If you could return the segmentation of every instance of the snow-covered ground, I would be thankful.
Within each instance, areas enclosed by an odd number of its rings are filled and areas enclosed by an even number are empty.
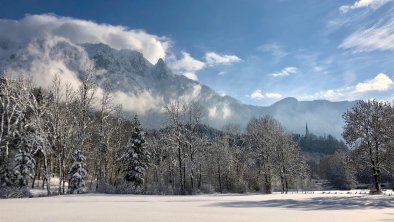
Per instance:
[[[163,222],[186,221],[191,222],[196,221],[211,222],[224,221],[228,222],[235,221],[268,221],[283,222],[287,221],[298,222],[349,222],[394,221],[394,197],[391,190],[386,195],[372,196],[359,191],[331,191],[330,193],[326,192],[300,193],[261,195],[254,194],[242,195],[233,194],[229,195],[221,195],[167,196],[117,195],[91,194],[58,196],[38,198],[0,200],[0,221],[43,221],[47,222],[51,221],[158,221]]]

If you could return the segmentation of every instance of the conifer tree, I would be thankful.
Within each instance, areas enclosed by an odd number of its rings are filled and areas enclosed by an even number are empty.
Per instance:
[[[132,182],[135,186],[137,188],[141,187],[144,183],[144,178],[146,170],[148,166],[150,155],[145,146],[144,132],[141,127],[137,115],[134,118],[132,135],[128,142],[126,149],[127,149],[127,164],[125,172],[126,172],[125,178],[127,182]]]
[[[69,193],[75,194],[82,193],[86,192],[85,181],[84,179],[87,174],[86,167],[86,162],[85,164],[86,159],[81,150],[76,150],[74,153],[74,162],[71,168],[69,173],[70,177],[69,186]]]
[[[24,187],[28,186],[30,179],[34,178],[35,172],[35,168],[36,162],[31,153],[32,149],[31,136],[27,135],[23,135],[17,145],[19,149],[18,153],[15,155],[14,160],[14,166],[13,170],[15,177],[15,183],[17,186]]]

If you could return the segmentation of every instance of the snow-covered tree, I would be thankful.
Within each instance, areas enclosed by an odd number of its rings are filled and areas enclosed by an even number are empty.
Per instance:
[[[72,104],[74,117],[73,124],[75,128],[73,137],[73,141],[74,161],[69,172],[69,193],[81,193],[86,191],[84,179],[87,173],[84,152],[87,140],[91,134],[92,119],[89,113],[91,111],[92,105],[94,99],[96,88],[95,76],[96,72],[94,65],[90,64],[86,64],[83,70],[80,72],[81,84],[77,91],[77,95],[74,100]]]
[[[202,145],[201,140],[198,133],[198,128],[201,120],[202,114],[202,110],[200,106],[196,103],[192,103],[188,104],[185,104],[183,109],[185,110],[185,125],[184,129],[185,133],[184,137],[186,147],[185,152],[188,158],[184,161],[189,165],[187,174],[189,175],[190,187],[190,192],[194,192],[196,188],[196,173],[198,170],[198,164],[196,160],[198,160]]]
[[[31,134],[26,134],[21,136],[21,138],[17,145],[19,152],[15,155],[14,160],[14,166],[13,170],[15,177],[15,185],[22,187],[24,187],[28,186],[30,179],[34,178],[35,172],[35,168],[36,162],[34,158],[32,157],[33,143],[32,144],[33,138]]]
[[[320,161],[319,166],[322,175],[329,181],[331,185],[338,189],[350,189],[355,187],[357,181],[355,176],[356,172],[354,172],[354,168],[350,158],[349,157],[350,152],[343,151],[338,149],[334,154],[324,158]]]
[[[100,100],[100,108],[98,112],[98,117],[96,133],[98,135],[98,139],[95,151],[97,155],[96,168],[96,191],[102,183],[106,183],[107,179],[107,171],[108,167],[107,167],[109,160],[109,155],[111,147],[111,137],[113,132],[116,127],[112,125],[110,117],[114,112],[116,107],[113,104],[111,95],[108,91],[104,91]]]
[[[232,168],[232,157],[226,138],[217,138],[210,144],[209,151],[210,165],[212,165],[212,170],[211,175],[215,178],[212,178],[212,180],[217,186],[219,192],[223,193],[224,189],[224,185],[228,179],[229,176],[228,176]]]
[[[67,164],[72,157],[72,145],[73,141],[72,139],[74,135],[72,132],[75,131],[75,126],[73,123],[73,118],[74,116],[70,104],[73,98],[73,91],[70,85],[65,84],[61,81],[61,77],[56,74],[49,89],[50,99],[48,103],[47,120],[46,122],[50,131],[48,138],[51,147],[53,147],[53,153],[57,161],[53,163],[57,166],[59,181],[58,193],[63,194],[66,192],[65,187],[66,182],[69,175],[67,174],[69,167]]]
[[[11,74],[5,74],[0,80],[0,187],[12,185],[13,167],[12,158],[18,151],[15,147],[14,141],[16,136],[21,128],[21,123],[24,118],[25,120],[25,112],[26,108],[25,103],[25,99],[27,91],[23,86],[22,79],[14,79]]]
[[[300,150],[297,143],[293,140],[292,135],[286,133],[283,128],[275,133],[275,143],[274,162],[273,166],[275,175],[279,177],[281,185],[281,189],[282,193],[287,193],[291,182],[293,182],[298,178],[307,178],[309,170]]]
[[[246,130],[245,136],[247,142],[254,157],[255,164],[258,169],[258,172],[262,174],[263,178],[263,189],[265,193],[272,193],[272,184],[273,170],[275,146],[275,135],[277,130],[280,126],[279,122],[274,119],[270,117],[266,116],[257,119],[255,118],[249,121]]]
[[[278,178],[281,183],[282,192],[287,193],[290,182],[297,178],[306,178],[308,170],[306,163],[297,144],[293,140],[292,136],[288,134],[278,121],[270,117],[264,117],[257,119],[252,119],[249,123],[246,129],[246,139],[251,151],[254,161],[258,168],[258,172],[263,175],[263,188],[265,193],[272,193],[272,183],[274,178]]]
[[[185,145],[185,135],[184,110],[180,103],[174,100],[165,107],[166,111],[168,128],[169,128],[168,137],[169,143],[172,148],[177,151],[176,157],[178,166],[179,174],[179,179],[180,193],[183,194],[185,193],[186,175],[185,169],[186,167],[184,162],[185,160],[184,155],[185,157],[185,149],[184,151]]]
[[[359,169],[369,169],[373,178],[375,191],[377,193],[382,193],[381,183],[382,171],[387,171],[390,163],[389,154],[394,140],[392,135],[393,131],[393,123],[392,107],[387,103],[380,102],[376,100],[370,100],[366,102],[362,101],[358,102],[354,107],[343,115],[345,122],[344,131],[342,135],[347,143],[354,148],[351,155],[359,167]]]
[[[51,180],[50,156],[53,151],[50,143],[48,139],[51,133],[48,126],[48,111],[49,113],[47,93],[41,88],[34,88],[31,82],[27,82],[26,87],[29,91],[29,95],[26,99],[27,113],[28,119],[26,122],[25,129],[29,131],[30,144],[34,150],[34,154],[40,153],[43,158],[44,170],[43,169],[44,176],[44,180],[46,184],[47,190],[47,194],[50,195],[51,191],[50,184],[51,186],[50,178]]]
[[[69,180],[69,193],[76,194],[82,193],[86,192],[86,187],[85,178],[87,174],[86,167],[86,162],[85,164],[86,159],[81,150],[75,150],[74,155],[74,161],[69,172],[70,177]]]
[[[133,125],[134,129],[127,145],[127,164],[125,172],[126,173],[125,178],[128,182],[132,182],[139,189],[144,183],[144,179],[145,173],[149,163],[150,154],[146,148],[145,145],[144,133],[141,127],[137,117],[135,115]]]

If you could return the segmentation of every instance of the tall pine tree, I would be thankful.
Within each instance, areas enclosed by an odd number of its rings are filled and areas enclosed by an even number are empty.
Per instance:
[[[127,164],[125,172],[126,173],[125,177],[126,181],[133,183],[136,188],[141,188],[144,183],[144,178],[146,170],[147,169],[150,157],[150,153],[146,150],[145,144],[144,133],[141,127],[137,116],[135,116],[133,123],[133,131],[131,137],[128,142],[126,149],[127,149]]]
[[[82,193],[86,192],[85,180],[83,179],[85,178],[87,174],[86,167],[86,162],[85,164],[86,159],[81,150],[77,149],[74,153],[74,162],[71,168],[69,173],[70,177],[69,186],[69,193],[74,194]]]
[[[36,162],[32,155],[33,146],[32,141],[32,136],[33,135],[25,133],[27,134],[23,134],[19,141],[17,145],[19,152],[15,155],[14,160],[14,166],[13,170],[15,177],[15,184],[18,186],[23,187],[27,187],[29,183],[30,179],[34,178],[35,172],[35,168]]]

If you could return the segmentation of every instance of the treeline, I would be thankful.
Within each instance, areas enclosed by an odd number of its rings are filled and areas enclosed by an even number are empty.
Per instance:
[[[94,69],[87,69],[80,74],[81,84],[73,88],[56,77],[48,88],[36,88],[30,80],[24,77],[3,76],[0,84],[0,192],[3,197],[25,195],[30,187],[35,187],[38,180],[42,181],[41,186],[46,188],[48,195],[56,194],[94,192],[126,193],[160,193],[189,194],[199,192],[229,192],[262,191],[269,193],[276,189],[287,192],[289,188],[297,188],[303,186],[308,177],[308,169],[297,144],[276,120],[266,117],[251,120],[243,135],[238,125],[229,125],[221,131],[215,131],[200,123],[202,112],[197,103],[182,104],[173,101],[166,106],[167,124],[160,130],[153,130],[145,133],[139,123],[137,115],[132,121],[122,112],[121,107],[113,105],[111,94],[95,86]],[[59,180],[56,189],[51,188],[51,181],[54,177]]]
[[[212,130],[200,124],[202,112],[198,104],[193,103],[187,104],[181,104],[177,102],[173,102],[166,106],[167,122],[166,128],[148,135],[148,146],[153,159],[147,175],[153,187],[148,187],[148,190],[153,190],[157,193],[166,192],[185,194],[200,192],[234,192],[261,191],[265,193],[270,193],[275,189],[285,193],[291,188],[301,188],[308,182],[308,168],[303,158],[296,142],[292,139],[292,135],[286,132],[279,122],[269,117],[264,117],[250,120],[244,133],[242,135],[239,125],[230,124],[224,127],[223,131]]]
[[[348,148],[346,144],[341,140],[338,140],[331,135],[325,136],[317,136],[312,133],[308,133],[310,134],[302,136],[300,135],[295,135],[295,140],[298,141],[300,147],[303,152],[313,152],[320,153],[328,155],[332,155],[333,154],[338,150],[346,151]]]
[[[360,102],[350,111],[344,114],[345,124],[343,136],[353,150],[343,149],[344,144],[331,137],[318,138],[310,134],[302,138],[296,138],[285,130],[278,121],[269,117],[252,118],[242,134],[239,125],[229,124],[220,131],[201,124],[203,109],[195,102],[183,103],[174,100],[164,107],[167,123],[159,130],[149,130],[146,134],[141,127],[137,115],[132,119],[123,113],[120,107],[114,105],[111,94],[96,87],[93,68],[80,73],[81,83],[73,87],[61,81],[59,77],[55,77],[51,85],[46,88],[36,88],[30,80],[23,77],[15,78],[5,75],[0,82],[0,196],[5,197],[29,195],[29,187],[35,188],[38,179],[49,195],[71,193],[97,192],[120,193],[191,194],[201,192],[235,192],[258,191],[270,193],[276,190],[285,193],[290,189],[311,188],[310,171],[300,148],[306,144],[321,144],[336,148],[335,153],[321,160],[317,167],[320,178],[328,179],[339,188],[352,188],[363,175],[359,172],[370,172],[377,193],[381,192],[382,177],[393,174],[393,150],[394,110],[392,104],[374,101]],[[59,180],[56,189],[51,188],[51,181],[54,177]]]
[[[98,190],[102,184],[116,184],[137,178],[139,173],[125,172],[135,165],[133,157],[139,145],[138,137],[144,137],[139,130],[140,126],[137,118],[133,121],[126,119],[120,107],[113,105],[110,93],[106,92],[100,92],[96,86],[94,76],[95,72],[93,68],[87,68],[81,75],[81,82],[77,87],[62,83],[59,77],[55,77],[51,85],[47,89],[36,88],[30,80],[25,77],[4,76],[1,80],[0,85],[0,186],[2,197],[16,195],[21,189],[25,195],[28,187],[34,187],[37,180],[42,180],[42,187],[46,188],[48,194],[81,193],[91,190]],[[51,180],[54,176],[59,179],[57,190],[51,189]],[[142,158],[140,164],[145,164]]]

